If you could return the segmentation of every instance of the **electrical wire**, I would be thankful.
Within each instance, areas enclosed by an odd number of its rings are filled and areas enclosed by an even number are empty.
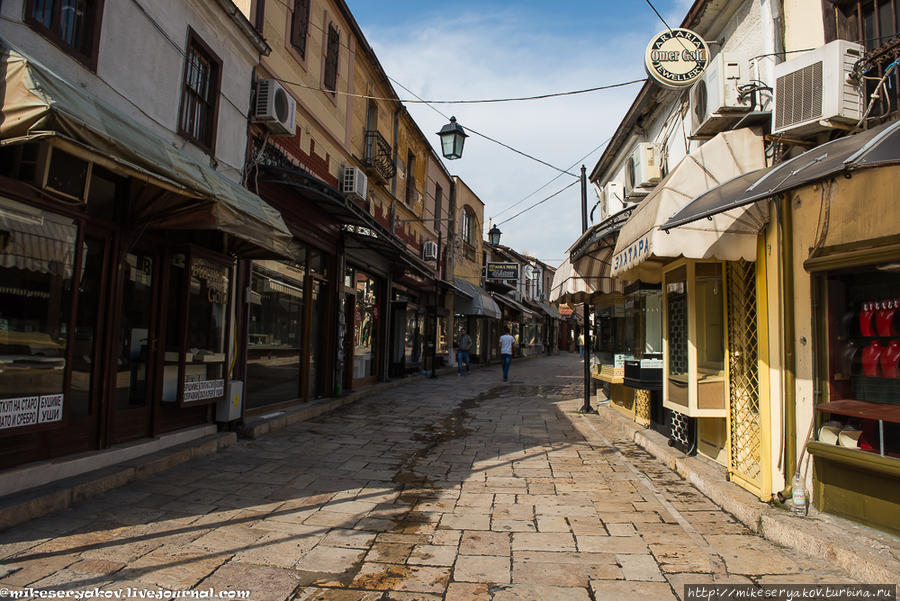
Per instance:
[[[533,204],[500,223],[496,224],[498,226],[509,222],[523,214],[552,199],[573,186],[580,183],[580,180],[575,180],[563,188],[538,202]]]

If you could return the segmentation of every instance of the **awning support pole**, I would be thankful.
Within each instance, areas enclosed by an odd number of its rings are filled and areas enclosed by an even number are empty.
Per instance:
[[[584,325],[583,323],[584,343],[583,351],[584,359],[584,394],[583,405],[579,411],[582,413],[594,413],[590,403],[591,391],[591,357],[590,326],[591,322],[590,317],[590,296],[587,295],[584,305]],[[581,193],[582,235],[588,230],[587,218],[587,196],[586,167],[582,164],[580,177]]]

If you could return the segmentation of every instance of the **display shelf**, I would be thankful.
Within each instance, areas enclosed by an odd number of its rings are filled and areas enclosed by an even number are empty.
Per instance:
[[[857,418],[900,423],[900,404],[873,403],[873,402],[849,399],[844,399],[818,404],[815,410],[822,412]]]

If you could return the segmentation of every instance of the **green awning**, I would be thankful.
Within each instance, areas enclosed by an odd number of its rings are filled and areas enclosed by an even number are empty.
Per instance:
[[[0,108],[0,140],[4,143],[26,142],[43,137],[51,137],[69,142],[121,166],[121,172],[132,177],[138,170],[160,179],[160,193],[141,195],[132,216],[135,224],[152,229],[215,230],[224,232],[244,243],[234,246],[243,255],[273,254],[290,257],[292,237],[279,212],[257,196],[142,126],[127,116],[13,47],[0,37],[0,69],[5,87]]]

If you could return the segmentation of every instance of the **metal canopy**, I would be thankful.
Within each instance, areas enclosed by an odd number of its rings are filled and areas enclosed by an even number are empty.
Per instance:
[[[900,122],[892,122],[861,133],[831,141],[814,148],[778,165],[740,176],[722,185],[696,197],[663,225],[661,229],[670,229],[747,205],[831,176],[842,174],[848,177],[856,170],[900,163]]]

